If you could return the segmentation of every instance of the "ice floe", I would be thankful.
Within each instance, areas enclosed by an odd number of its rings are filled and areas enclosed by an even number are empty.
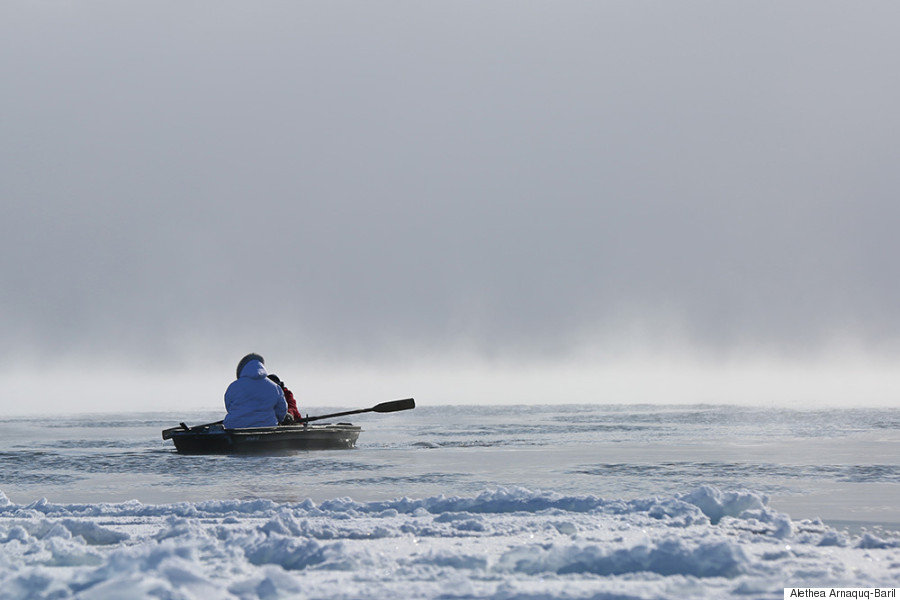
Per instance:
[[[796,521],[769,508],[765,496],[751,491],[726,491],[706,486],[677,496],[628,500],[569,495],[518,488],[489,490],[474,496],[440,496],[360,503],[349,498],[287,504],[263,500],[227,500],[157,505],[139,503],[57,504],[41,500],[25,505],[14,504],[0,490],[0,598],[165,598],[517,598],[776,598],[789,586],[900,586],[900,537],[884,531],[855,535],[828,527],[820,521]]]

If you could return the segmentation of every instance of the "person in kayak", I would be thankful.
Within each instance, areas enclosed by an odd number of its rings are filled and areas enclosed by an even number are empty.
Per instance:
[[[298,409],[295,397],[291,390],[287,388],[285,384],[276,374],[273,373],[268,375],[268,378],[280,386],[285,397],[287,407],[288,415],[285,420],[292,422],[302,419],[302,415]]]
[[[284,394],[280,386],[268,379],[263,357],[254,352],[243,357],[238,364],[236,371],[237,379],[229,385],[225,393],[224,400],[227,413],[223,423],[225,429],[275,426],[282,422],[287,414],[287,405]]]

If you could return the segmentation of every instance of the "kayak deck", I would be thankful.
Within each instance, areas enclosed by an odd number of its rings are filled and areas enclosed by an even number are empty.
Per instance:
[[[184,454],[216,454],[267,453],[294,450],[312,450],[345,449],[354,447],[362,428],[348,423],[320,425],[289,425],[269,427],[238,429],[226,429],[220,424],[181,430],[168,430],[164,439],[172,439],[178,452]]]

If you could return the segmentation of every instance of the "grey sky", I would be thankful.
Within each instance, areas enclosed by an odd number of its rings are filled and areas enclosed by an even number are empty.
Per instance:
[[[40,365],[98,357],[135,365],[193,361],[209,354],[231,361],[250,349],[304,361],[449,354],[562,359],[582,348],[674,347],[713,356],[755,351],[807,356],[839,339],[852,338],[871,353],[892,356],[900,339],[900,279],[896,275],[900,139],[900,6],[896,2],[444,1],[376,2],[95,1],[82,3],[11,0],[0,4],[0,252],[2,353]]]

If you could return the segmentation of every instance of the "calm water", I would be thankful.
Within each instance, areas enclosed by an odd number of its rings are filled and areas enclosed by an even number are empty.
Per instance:
[[[745,488],[769,494],[772,506],[797,518],[900,524],[900,411],[887,409],[806,411],[712,406],[443,406],[420,406],[416,410],[390,414],[365,414],[349,420],[364,427],[356,450],[301,452],[284,456],[181,456],[159,433],[181,421],[196,424],[218,420],[223,413],[88,415],[53,420],[20,418],[0,420],[0,489],[14,502],[24,504],[43,498],[59,503],[118,502],[136,498],[144,503],[259,498],[293,503],[309,497],[317,502],[345,495],[361,501],[438,495],[469,495],[504,486],[615,498],[630,498],[683,493],[707,483],[723,489]],[[309,415],[329,413],[341,409],[310,409]]]

